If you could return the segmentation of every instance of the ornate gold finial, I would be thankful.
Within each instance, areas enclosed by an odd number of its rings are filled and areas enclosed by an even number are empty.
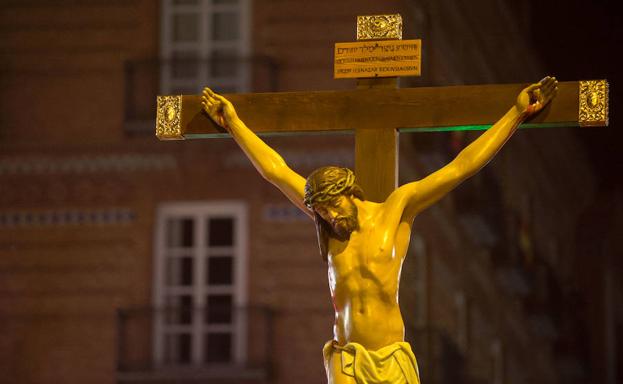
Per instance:
[[[182,98],[181,94],[176,96],[157,96],[157,103],[156,135],[160,140],[175,139],[183,139],[181,128],[181,112]]]
[[[580,126],[599,126],[608,125],[609,91],[609,86],[607,80],[593,80],[589,81],[579,81],[579,122]]]
[[[357,40],[389,39],[402,39],[402,19],[400,14],[394,14],[392,15],[381,15],[359,16],[357,18]]]

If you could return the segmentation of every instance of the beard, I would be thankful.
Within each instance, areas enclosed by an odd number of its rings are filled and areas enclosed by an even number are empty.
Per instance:
[[[357,218],[357,207],[353,205],[347,214],[338,217],[333,220],[330,224],[333,230],[335,237],[342,241],[349,239],[352,232],[359,229],[359,224]]]

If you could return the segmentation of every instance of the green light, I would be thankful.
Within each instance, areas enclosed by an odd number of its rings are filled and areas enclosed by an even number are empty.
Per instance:
[[[490,129],[492,124],[484,124],[480,125],[465,125],[455,126],[433,127],[400,128],[398,132],[405,133],[436,132],[467,131],[482,131]],[[325,131],[271,132],[264,132],[258,133],[259,136],[266,137],[295,136],[307,136],[330,135],[344,135],[353,134],[354,130],[335,130],[333,131]],[[549,128],[566,127],[578,127],[578,122],[564,122],[560,123],[528,123],[519,125],[519,129]],[[227,133],[214,133],[212,134],[188,134],[184,135],[185,139],[227,138],[231,136]]]
[[[484,124],[482,125],[465,125],[455,126],[433,127],[404,128],[398,130],[402,133],[436,132],[465,131],[480,131],[487,130],[493,126],[490,124]],[[564,122],[562,123],[529,123],[520,125],[519,129],[547,128],[566,127],[574,127],[578,126],[577,122]]]

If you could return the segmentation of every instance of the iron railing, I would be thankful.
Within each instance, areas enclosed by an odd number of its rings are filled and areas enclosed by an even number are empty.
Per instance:
[[[234,331],[240,335],[241,339],[231,340],[229,345],[225,345],[221,339],[209,346],[210,340],[205,337],[209,331],[209,325],[204,325],[206,332],[201,338],[191,332],[193,324],[209,322],[208,317],[215,313],[217,317],[223,315],[226,311],[207,312],[205,308],[158,308],[149,307],[121,309],[117,311],[117,366],[118,382],[167,382],[171,380],[183,383],[185,378],[189,380],[228,380],[263,383],[271,377],[274,314],[272,310],[262,307],[228,308],[226,316],[230,316]],[[170,329],[187,330],[188,340],[181,339],[176,345],[171,346],[164,340]],[[201,361],[196,360],[196,348],[203,348]],[[244,348],[243,354],[236,348]]]
[[[412,347],[418,363],[421,382],[429,384],[465,384],[473,382],[468,374],[466,364],[467,364],[466,357],[452,337],[442,330],[433,328],[407,327],[406,338]]]

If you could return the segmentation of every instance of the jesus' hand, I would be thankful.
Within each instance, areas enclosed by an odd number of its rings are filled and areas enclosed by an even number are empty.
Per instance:
[[[238,118],[234,107],[227,99],[222,96],[215,93],[210,89],[206,87],[203,91],[201,103],[204,111],[209,115],[212,120],[225,129],[229,130],[233,121]]]
[[[517,99],[515,106],[520,113],[529,116],[533,115],[538,112],[546,106],[556,94],[558,82],[555,77],[551,77],[547,76],[539,82],[531,85],[522,90]]]

